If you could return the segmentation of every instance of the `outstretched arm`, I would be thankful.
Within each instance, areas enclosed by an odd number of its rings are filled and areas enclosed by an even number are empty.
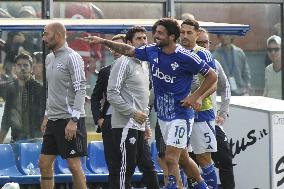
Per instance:
[[[90,43],[99,44],[103,44],[110,48],[111,49],[117,52],[126,56],[133,57],[135,53],[135,47],[132,46],[124,43],[121,43],[109,40],[95,36],[91,36],[83,38]]]

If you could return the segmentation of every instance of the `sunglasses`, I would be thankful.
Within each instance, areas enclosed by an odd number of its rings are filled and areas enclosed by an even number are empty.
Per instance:
[[[207,40],[203,40],[205,41],[196,41],[196,42],[199,46],[203,46],[207,44],[211,44],[211,41]]]
[[[279,52],[281,48],[267,48],[267,51],[271,53],[271,52],[275,51],[273,52]]]

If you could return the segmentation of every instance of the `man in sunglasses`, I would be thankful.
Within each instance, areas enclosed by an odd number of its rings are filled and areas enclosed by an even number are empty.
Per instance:
[[[281,38],[276,35],[272,35],[274,36],[270,36],[267,40],[267,49],[268,57],[271,63],[266,67],[265,72],[265,84],[263,96],[280,99],[282,98],[281,83],[282,79],[281,70]]]

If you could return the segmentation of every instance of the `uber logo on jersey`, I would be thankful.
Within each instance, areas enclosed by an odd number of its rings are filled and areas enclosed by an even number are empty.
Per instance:
[[[164,73],[159,70],[159,69],[158,67],[155,71],[154,69],[155,69],[154,65],[152,66],[152,70],[153,76],[154,76],[160,79],[165,81],[167,83],[174,83],[174,80],[176,77],[164,74]]]

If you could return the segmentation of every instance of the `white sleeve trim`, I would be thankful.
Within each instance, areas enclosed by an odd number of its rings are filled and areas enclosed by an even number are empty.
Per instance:
[[[77,117],[79,120],[81,112],[77,110],[73,110],[72,113],[72,117]]]

